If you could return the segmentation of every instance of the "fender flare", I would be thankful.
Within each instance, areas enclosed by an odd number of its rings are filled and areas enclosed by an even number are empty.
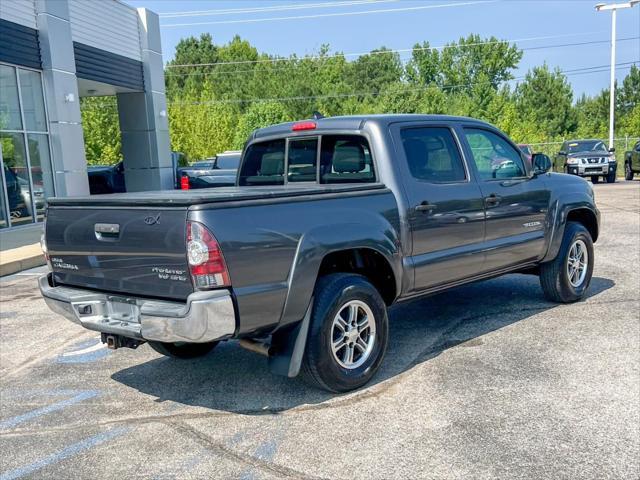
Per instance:
[[[581,209],[587,210],[593,214],[596,222],[596,226],[599,232],[600,226],[600,214],[595,205],[592,197],[583,192],[569,192],[555,199],[550,210],[554,213],[550,220],[550,237],[547,246],[546,253],[541,261],[542,263],[554,260],[559,251],[570,212]]]
[[[305,313],[312,297],[321,263],[327,255],[339,251],[357,249],[370,249],[382,255],[391,267],[395,278],[397,296],[401,288],[402,271],[400,249],[400,243],[397,232],[387,221],[378,216],[369,218],[377,218],[377,222],[365,223],[361,222],[330,224],[310,230],[301,237],[288,278],[288,291],[278,328],[284,327],[301,320]]]
[[[280,321],[271,339],[279,346],[277,353],[268,359],[271,373],[292,377],[296,376],[299,372],[306,344],[311,314],[314,289],[322,261],[327,255],[338,251],[356,249],[370,249],[382,255],[391,267],[395,278],[397,297],[401,290],[402,273],[400,243],[397,232],[386,220],[381,221],[379,216],[377,221],[370,223],[346,223],[332,224],[316,228],[304,234],[300,241],[288,279],[288,291]]]

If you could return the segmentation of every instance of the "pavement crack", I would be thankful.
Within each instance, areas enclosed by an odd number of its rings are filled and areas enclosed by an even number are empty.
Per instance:
[[[63,351],[71,343],[76,341],[81,338],[86,337],[88,332],[86,330],[82,330],[70,336],[63,340],[61,344],[57,347],[44,353],[33,355],[21,363],[10,370],[2,373],[4,381],[5,380],[12,377],[33,365],[47,358],[53,357]]]
[[[225,458],[242,464],[246,466],[262,470],[285,478],[289,478],[307,480],[322,480],[324,477],[311,476],[291,468],[264,461],[250,455],[239,453],[228,447],[215,441],[210,437],[204,433],[182,422],[173,420],[165,423],[184,435],[195,441],[208,450]]]

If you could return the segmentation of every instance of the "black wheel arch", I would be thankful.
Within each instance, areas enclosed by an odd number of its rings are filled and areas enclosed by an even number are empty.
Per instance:
[[[587,230],[595,243],[599,237],[600,223],[600,215],[592,200],[581,199],[579,201],[563,204],[559,203],[555,205],[556,214],[550,217],[550,230],[547,251],[541,262],[542,263],[553,260],[556,256],[560,248],[566,226],[568,222],[574,222],[582,224]]]

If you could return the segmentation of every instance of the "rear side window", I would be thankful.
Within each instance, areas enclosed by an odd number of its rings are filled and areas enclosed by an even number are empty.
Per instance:
[[[445,127],[422,127],[420,128],[409,128],[401,130],[401,137],[409,169],[414,178],[434,183],[458,182],[466,180],[466,175],[462,159],[451,130]]]
[[[279,139],[271,141],[251,144],[246,152],[239,178],[239,185],[243,186],[258,185],[284,185],[285,139]]]
[[[375,182],[375,175],[371,153],[366,138],[354,135],[323,135],[321,143],[320,168],[320,181],[324,184],[359,183],[368,183]]]

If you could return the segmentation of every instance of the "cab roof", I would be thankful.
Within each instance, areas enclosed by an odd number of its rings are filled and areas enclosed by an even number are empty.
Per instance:
[[[309,122],[314,122],[317,126],[307,132],[317,130],[355,130],[353,131],[362,130],[366,123],[373,123],[383,126],[397,122],[432,121],[474,124],[478,125],[491,126],[490,124],[473,118],[467,117],[442,115],[410,114],[373,114],[369,115],[358,115],[346,116],[326,117],[318,119],[308,119],[297,121],[278,124],[255,130],[249,140],[280,135],[287,135],[293,133],[293,127],[297,124]]]

